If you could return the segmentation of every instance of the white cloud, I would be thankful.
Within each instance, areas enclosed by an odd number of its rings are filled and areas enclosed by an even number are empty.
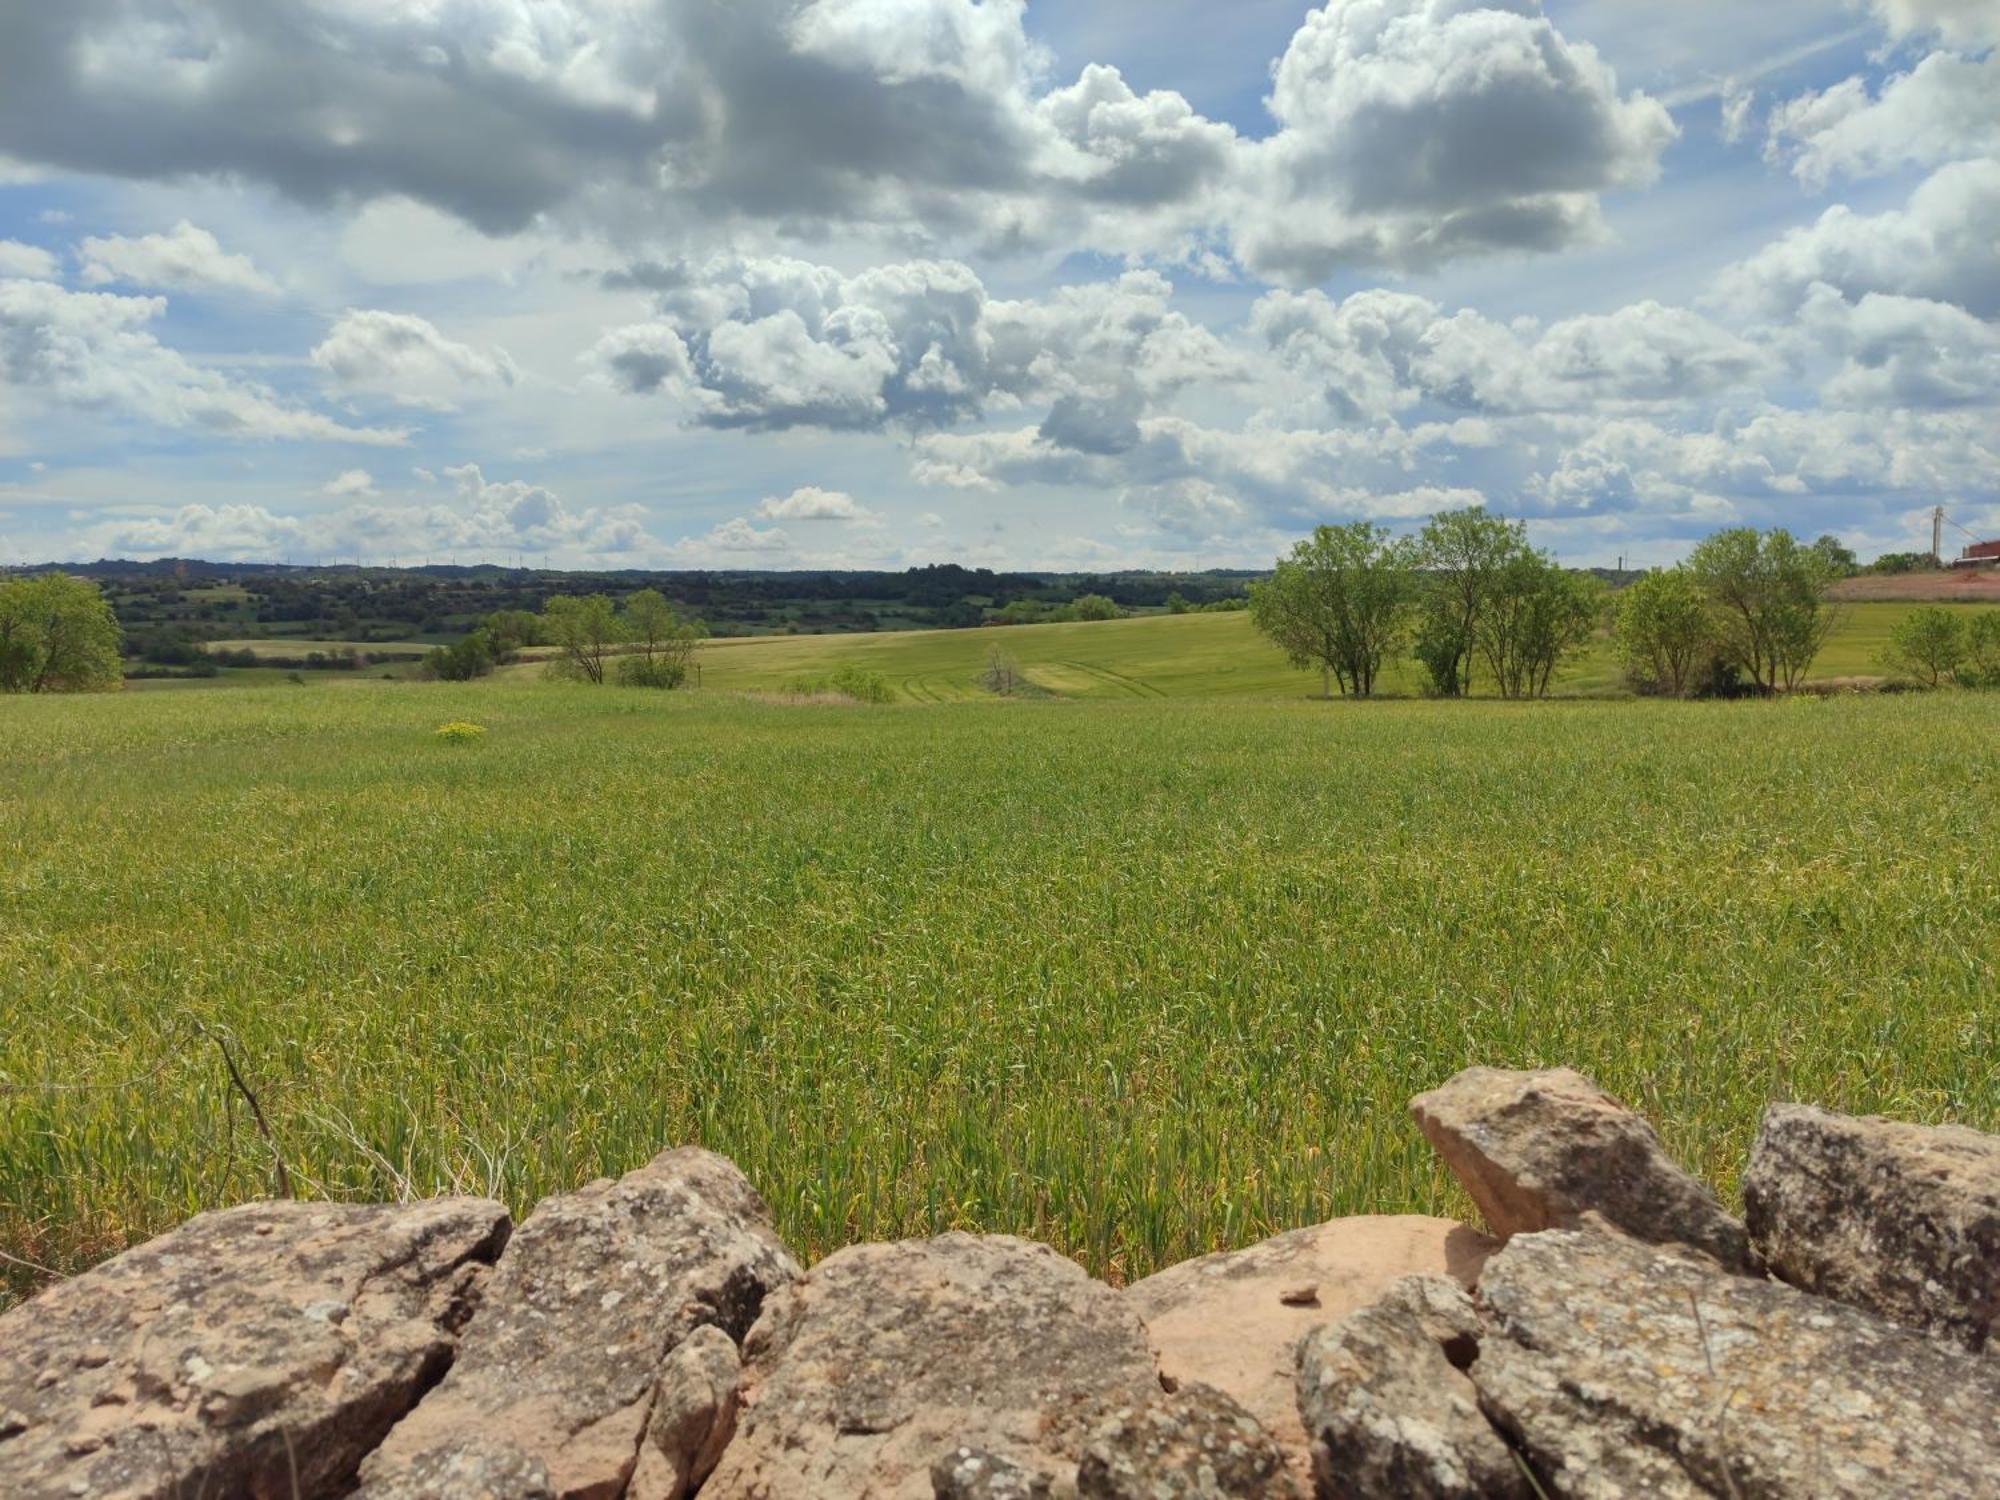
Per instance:
[[[60,274],[60,263],[53,254],[39,247],[12,240],[0,239],[0,278],[19,278],[49,281],[57,280]]]
[[[770,520],[870,524],[879,520],[875,513],[858,504],[850,494],[805,485],[782,497],[765,498],[756,508],[758,518]]]
[[[402,431],[347,427],[315,412],[288,405],[270,391],[200,368],[156,339],[146,326],[165,313],[165,299],[71,292],[48,282],[0,281],[0,386],[55,406],[143,420],[162,427],[201,430],[220,437],[302,439],[398,446],[407,440]]]
[[[1270,105],[1282,129],[1253,150],[1252,193],[1240,210],[1237,240],[1240,258],[1268,278],[1316,282],[1344,263],[1424,267],[1483,250],[1551,250],[1600,235],[1597,193],[1651,182],[1676,129],[1663,106],[1642,94],[1620,97],[1614,76],[1589,45],[1566,40],[1542,13],[1539,0],[1347,0],[1310,13],[1276,67]]]
[[[426,319],[413,315],[374,310],[350,310],[337,321],[324,341],[312,351],[311,362],[347,391],[380,396],[405,406],[451,411],[470,393],[511,386],[517,377],[513,363],[503,349],[481,349],[451,340]]]
[[[2000,316],[2000,257],[1993,248],[2000,239],[2000,160],[1977,160],[1944,165],[1913,191],[1905,209],[1860,216],[1843,204],[1827,209],[1814,224],[1791,230],[1753,256],[1726,269],[1716,281],[1716,300],[1740,313],[1779,318],[1789,316],[1815,282],[1825,282],[1852,299],[1876,291],[1956,303],[1978,316]]]
[[[347,469],[323,486],[322,493],[329,496],[342,498],[371,497],[378,493],[373,476],[365,469]]]
[[[648,545],[644,510],[630,506],[572,512],[554,491],[522,481],[488,481],[477,463],[445,469],[444,474],[456,484],[458,507],[434,507],[427,512],[428,535],[435,541],[490,555],[495,549],[568,550],[598,557],[635,552]]]
[[[1804,94],[1774,109],[1768,123],[1767,156],[1789,162],[1795,175],[1808,186],[1823,187],[1836,176],[1861,177],[1886,172],[1908,164],[1929,165],[1981,156],[2000,156],[2000,54],[1999,50],[1979,60],[1942,52],[1927,55],[1909,72],[1893,76],[1872,96],[1863,80],[1854,76],[1824,91]]]
[[[80,279],[86,286],[99,287],[114,284],[195,292],[230,290],[266,296],[275,295],[279,287],[259,270],[248,256],[226,252],[213,234],[183,219],[169,232],[138,237],[112,236],[85,238],[76,249],[81,265]]]
[[[1934,32],[1948,44],[1975,47],[2000,44],[2000,11],[1988,0],[1867,0],[1871,8],[1895,36]]]

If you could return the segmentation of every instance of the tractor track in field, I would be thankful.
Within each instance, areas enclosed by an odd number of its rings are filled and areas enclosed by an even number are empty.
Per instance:
[[[1075,661],[1064,661],[1064,665],[1086,674],[1135,697],[1144,698],[1148,697],[1163,698],[1168,696],[1165,691],[1150,683],[1116,672],[1111,669]]]

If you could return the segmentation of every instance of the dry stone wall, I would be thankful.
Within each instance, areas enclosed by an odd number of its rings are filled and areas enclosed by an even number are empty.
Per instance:
[[[1774,1104],[1745,1173],[1745,1222],[1669,1158],[1649,1124],[1575,1072],[1472,1069],[1413,1101],[1417,1122],[1483,1211],[1486,1229],[1412,1216],[1337,1220],[1169,1269],[1120,1292],[1042,1245],[974,1234],[847,1248],[805,1272],[781,1243],[753,1186],[727,1160],[691,1147],[539,1205],[517,1229],[499,1204],[469,1198],[396,1205],[264,1203],[203,1215],[0,1317],[0,1495],[9,1500],[222,1500],[684,1500],[1302,1500],[1314,1497],[1663,1497],[2000,1496],[2000,1139],[1953,1127],[1930,1128]]]

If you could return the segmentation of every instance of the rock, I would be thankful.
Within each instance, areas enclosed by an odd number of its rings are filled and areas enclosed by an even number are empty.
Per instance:
[[[1138,1316],[1122,1297],[1049,1248],[1012,1238],[949,1234],[930,1240],[849,1247],[827,1258],[800,1284],[774,1296],[745,1346],[748,1380],[740,1429],[702,1492],[703,1500],[827,1500],[831,1497],[932,1500],[934,1462],[965,1447],[1065,1485],[1072,1476],[1089,1432],[1112,1410],[1137,1404],[1159,1390],[1155,1368]]]
[[[1304,1500],[1287,1469],[1285,1455],[1276,1442],[1242,1406],[1214,1387],[1192,1382],[1173,1393],[1159,1393],[1144,1405],[1115,1412],[1090,1438],[1078,1468],[1077,1491],[1080,1500]]]
[[[438,1494],[425,1477],[450,1461],[541,1470],[559,1497],[626,1494],[641,1500],[679,1500],[714,1462],[734,1425],[738,1363],[736,1342],[747,1332],[769,1293],[798,1279],[799,1268],[774,1234],[766,1205],[731,1163],[704,1150],[685,1148],[664,1153],[639,1171],[544,1200],[513,1235],[449,1374],[363,1465],[358,1500],[412,1500]]]
[[[1839,1299],[1956,1341],[1971,1350],[2000,1350],[2000,1138],[1954,1126],[1926,1127],[1870,1117],[1849,1117],[1801,1105],[1777,1104],[1767,1109],[1743,1183],[1746,1217],[1753,1243],[1776,1275],[1806,1290]]]
[[[961,1447],[934,1462],[931,1474],[935,1500],[1048,1500],[1051,1488],[1048,1479],[1000,1457]]]
[[[1566,1068],[1528,1072],[1474,1067],[1412,1100],[1411,1111],[1422,1131],[1479,1207],[1496,1236],[1578,1226],[1584,1212],[1594,1211],[1622,1232],[1649,1243],[1688,1243],[1736,1270],[1753,1269],[1745,1227],[1725,1212],[1711,1191],[1669,1158],[1651,1126],[1577,1072]]]
[[[1463,1373],[1480,1323],[1471,1300],[1455,1282],[1435,1277],[1401,1279],[1382,1302],[1351,1312],[1306,1337],[1299,1350],[1298,1400],[1301,1419],[1310,1438],[1318,1495],[1324,1500],[1370,1500],[1381,1495],[1417,1500],[1528,1500],[1533,1493],[1509,1448],[1481,1412],[1474,1383]],[[1456,1344],[1461,1357],[1446,1354]]]
[[[1705,1256],[1604,1233],[1554,1231],[1516,1237],[1486,1265],[1478,1288],[1487,1330],[1471,1373],[1488,1414],[1522,1446],[1549,1494],[1571,1500],[1736,1496],[1746,1500],[1843,1497],[2000,1495],[2000,1363],[1963,1353],[1865,1312],[1767,1280],[1731,1274]]]
[[[1249,1247],[1184,1262],[1134,1284],[1123,1294],[1144,1318],[1164,1379],[1178,1386],[1198,1381],[1214,1386],[1241,1404],[1281,1444],[1294,1480],[1304,1488],[1312,1484],[1311,1450],[1299,1416],[1295,1382],[1297,1343],[1303,1335],[1331,1318],[1376,1301],[1398,1277],[1411,1273],[1445,1274],[1470,1284],[1493,1245],[1485,1236],[1453,1221],[1419,1216],[1349,1217],[1279,1235]],[[1310,1283],[1316,1300],[1308,1306],[1288,1300],[1289,1295]]]
[[[499,1203],[460,1197],[392,1207],[274,1201],[209,1213],[43,1293],[0,1319],[0,1404],[15,1431],[0,1442],[0,1495],[16,1500],[83,1495],[131,1500],[207,1495],[290,1500],[346,1493],[357,1465],[448,1365],[485,1273],[507,1239],[510,1218]]]

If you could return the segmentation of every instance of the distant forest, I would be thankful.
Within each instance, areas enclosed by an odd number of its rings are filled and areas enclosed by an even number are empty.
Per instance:
[[[141,655],[152,636],[197,643],[254,639],[329,640],[356,643],[454,640],[496,610],[540,610],[551,595],[604,592],[617,599],[642,589],[659,590],[680,612],[704,620],[714,634],[824,633],[973,627],[1097,593],[1136,613],[1239,604],[1256,571],[1220,570],[1191,573],[1129,571],[1100,574],[1002,573],[944,563],[901,571],[569,571],[445,565],[396,569],[352,566],[302,567],[167,559],[49,565],[100,584],[127,635],[128,650]]]

